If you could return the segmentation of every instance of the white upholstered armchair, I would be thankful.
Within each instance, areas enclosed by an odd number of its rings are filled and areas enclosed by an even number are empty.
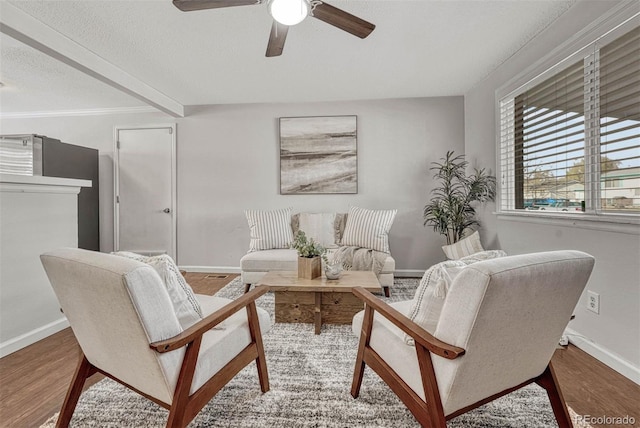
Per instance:
[[[407,406],[423,427],[446,427],[446,421],[479,406],[531,383],[535,382],[546,389],[559,427],[572,427],[571,422],[550,361],[593,268],[594,259],[587,254],[576,251],[555,251],[492,259],[467,266],[454,279],[447,293],[435,331],[429,332],[406,317],[409,302],[400,302],[389,305],[362,289],[353,291],[366,303],[365,310],[354,316],[353,331],[361,336],[351,392],[354,398],[358,397],[366,364],[381,377]],[[413,338],[415,346],[406,344],[405,333]]]
[[[113,255],[75,249],[61,249],[41,255],[41,259],[62,308],[70,323],[82,351],[79,364],[70,386],[57,422],[58,427],[68,427],[86,378],[97,372],[101,373],[119,382],[169,410],[168,427],[185,427],[220,389],[245,366],[256,360],[261,391],[266,392],[269,388],[268,375],[260,331],[270,329],[270,318],[266,311],[256,307],[255,300],[268,290],[261,286],[234,301],[213,296],[196,295],[203,318],[184,329],[174,310],[170,296],[158,273],[150,266],[141,262]]]

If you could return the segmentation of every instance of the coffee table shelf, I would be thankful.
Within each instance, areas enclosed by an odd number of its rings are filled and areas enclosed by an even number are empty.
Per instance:
[[[344,271],[338,280],[329,280],[323,276],[312,280],[299,278],[296,271],[271,271],[266,274],[258,284],[268,286],[275,296],[275,314],[276,322],[295,323],[315,323],[315,334],[320,334],[322,322],[329,324],[350,324],[354,315],[365,307],[362,302],[350,292],[355,287],[360,286],[374,293],[382,293],[382,288],[375,274],[370,271]]]

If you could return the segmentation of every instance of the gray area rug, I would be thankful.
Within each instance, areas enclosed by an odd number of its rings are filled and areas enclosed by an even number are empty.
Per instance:
[[[275,427],[355,427],[406,428],[420,427],[409,411],[372,370],[366,369],[360,397],[353,400],[350,390],[358,342],[349,326],[323,325],[321,335],[314,335],[313,324],[276,324],[263,336],[271,388],[265,395],[260,392],[255,363],[244,369],[210,401],[189,426],[194,427],[232,427],[236,428]],[[165,427],[168,414],[166,410],[130,391],[111,380],[105,379],[83,393],[74,414],[71,427]],[[538,386],[529,386],[448,422],[448,427],[510,427],[545,428],[557,426],[545,391]],[[396,279],[389,302],[412,299],[418,279]],[[236,298],[242,294],[243,286],[238,277],[217,294],[223,297]],[[273,314],[274,299],[270,292],[258,299],[258,305]],[[57,415],[55,415],[42,426],[53,428]]]

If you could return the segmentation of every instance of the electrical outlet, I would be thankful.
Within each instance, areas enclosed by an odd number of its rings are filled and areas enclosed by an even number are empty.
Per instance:
[[[599,315],[600,298],[599,294],[592,291],[588,291],[587,294],[587,309]]]

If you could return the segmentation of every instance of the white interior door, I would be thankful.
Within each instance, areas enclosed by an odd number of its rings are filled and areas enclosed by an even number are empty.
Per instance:
[[[176,194],[175,153],[175,125],[164,126],[130,127],[116,127],[115,172],[115,237],[114,242],[116,251],[131,251],[143,254],[153,255],[167,253],[176,260],[176,222],[175,199]]]

